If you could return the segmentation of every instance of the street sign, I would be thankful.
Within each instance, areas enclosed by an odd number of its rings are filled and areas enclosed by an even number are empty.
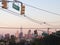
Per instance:
[[[19,11],[20,7],[17,5],[13,3],[13,6],[12,7],[17,10]]]

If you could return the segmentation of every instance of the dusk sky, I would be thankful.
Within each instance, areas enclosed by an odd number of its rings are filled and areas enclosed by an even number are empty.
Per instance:
[[[27,6],[26,4],[36,7],[42,9],[52,12],[59,14],[60,14],[60,0],[34,0],[36,1],[32,0],[18,0],[24,3],[26,7],[25,11],[25,15],[26,15],[31,18],[40,22],[40,23],[43,22],[47,22],[49,24],[53,26],[44,25],[45,24],[38,24],[31,21],[22,15],[17,15],[20,14],[20,11],[18,11],[12,8],[12,3],[9,3],[8,5],[9,9],[13,11],[18,13],[19,14],[13,13],[15,14],[12,14],[9,12],[4,11],[4,9],[0,9],[0,27],[14,27],[21,28],[19,27],[32,28],[44,28],[53,27],[54,26],[54,27],[54,28],[57,27],[57,28],[60,27],[60,15],[57,15],[49,13],[44,11],[38,10],[34,8]],[[1,2],[0,4],[1,6]],[[17,5],[18,5],[18,4],[17,3]],[[19,5],[20,7],[20,4]],[[21,10],[21,9],[20,8],[20,10]]]

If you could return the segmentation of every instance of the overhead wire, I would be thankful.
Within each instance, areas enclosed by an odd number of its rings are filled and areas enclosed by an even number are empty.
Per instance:
[[[1,9],[4,11],[5,11],[14,15],[18,16],[19,14],[16,12],[12,11],[8,9],[0,8]]]
[[[49,11],[31,5],[26,4],[28,6],[36,9],[39,10],[50,13],[51,14],[57,15],[60,16],[60,14]],[[25,4],[25,3],[24,3]]]
[[[33,19],[32,18],[27,16],[28,15],[24,15],[24,17],[25,17],[31,21],[40,25],[45,24],[49,26],[54,26],[45,22],[41,22]],[[16,12],[12,11],[8,9],[7,9],[4,10],[3,8],[1,8],[0,9],[2,9],[5,11],[6,11],[12,14],[17,16],[19,15],[21,15]]]
[[[35,20],[30,17],[29,17],[26,15],[23,16],[25,17],[31,21],[36,22],[34,23],[42,24],[42,22]]]
[[[45,22],[45,23],[44,22],[40,23],[40,22],[29,17],[25,15],[25,17],[32,21],[33,22],[40,24],[42,24],[42,23],[47,25],[49,26],[53,26],[49,24]],[[51,13],[51,12],[38,8],[27,4],[26,5],[39,10],[45,11]],[[10,10],[6,11],[8,12],[8,11],[13,12],[11,13],[17,15],[18,14],[19,16],[19,14]],[[20,3],[22,2],[18,1],[16,1]],[[53,14],[55,14],[54,12]],[[25,3],[24,2],[24,4],[25,4]],[[15,14],[15,13],[16,13],[17,14]]]
[[[37,7],[24,3],[22,4],[26,4],[24,5],[34,8],[38,10],[39,10],[52,14],[60,16],[60,14],[53,12],[43,9]],[[21,1],[17,1],[17,2],[22,3]]]
[[[23,3],[23,4],[24,4],[30,7],[40,10],[50,13],[57,15],[60,15],[60,14],[59,14],[52,12],[42,9],[32,6],[28,4]],[[35,23],[42,24],[38,22],[40,21],[38,21],[33,19],[29,17],[28,17],[25,15],[28,19],[35,22]],[[52,25],[51,25],[45,22],[45,23],[43,21],[43,24],[49,25],[47,26],[54,26]],[[15,13],[17,13],[10,10],[8,11]],[[18,3],[22,3],[21,1],[17,1]],[[10,2],[14,2],[12,1],[7,1]]]
[[[4,9],[2,10],[6,11],[14,15],[21,15],[16,12],[10,11],[12,10],[6,9],[4,10],[5,9],[1,8],[0,9]],[[25,15],[24,17],[26,17],[31,21],[35,23],[42,24],[40,22],[29,17]]]
[[[54,14],[60,16],[60,14],[49,11],[39,8],[36,7],[25,3],[22,4],[26,4],[24,5],[34,8],[38,10],[44,11],[49,13]],[[54,27],[53,25],[46,23],[45,24],[49,26],[53,26]],[[22,2],[20,1],[16,1],[20,3]],[[33,20],[29,17],[26,18],[30,18],[28,19]],[[35,20],[34,20],[32,21],[37,21]],[[37,22],[39,22],[38,20]],[[41,24],[40,22],[39,24]],[[43,21],[43,23],[44,23],[44,22]]]
[[[25,17],[31,21],[35,21],[33,22],[37,23],[41,25],[45,24],[46,25],[54,27],[53,25],[49,24],[46,22],[42,22],[35,20],[30,17],[29,17],[26,15],[23,16]]]
[[[54,12],[48,11],[44,9],[39,8],[28,4],[24,3],[20,1],[16,1],[16,2],[25,4],[25,5],[36,9],[39,10],[50,13],[51,14],[57,15],[60,16],[60,14]],[[12,1],[6,1],[9,2],[14,2]],[[1,0],[0,2],[2,2]]]

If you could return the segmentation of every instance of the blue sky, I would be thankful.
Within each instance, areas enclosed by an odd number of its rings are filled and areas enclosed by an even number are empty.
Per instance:
[[[60,14],[60,8],[59,3],[60,5],[60,0],[34,0],[36,1],[30,0],[19,0],[22,1],[24,3],[37,7],[41,9],[42,9],[53,12]],[[53,22],[57,22],[58,23],[59,22],[60,24],[60,19],[59,21],[60,17],[60,16],[58,16],[54,14],[52,14],[39,10],[26,6],[26,11],[27,9],[26,13],[27,15],[32,17],[32,18],[40,21]]]
[[[25,9],[26,10],[26,13],[25,13],[27,16],[31,17],[32,19],[40,21],[40,22],[46,22],[52,25],[57,25],[58,26],[60,25],[60,16],[54,14],[51,14],[40,10],[38,10],[28,6],[29,6],[25,5],[26,6],[26,9]],[[35,0],[34,2],[33,0],[18,0],[26,4],[31,5],[44,10],[42,9],[60,14],[60,7],[59,4],[60,4],[60,0]],[[9,18],[11,21],[14,21],[10,19],[13,18],[14,20],[18,20],[17,22],[19,22],[17,25],[17,27],[20,27],[19,24],[21,24],[21,26],[23,26],[23,24],[25,24],[26,23],[26,26],[30,24],[33,25],[32,27],[35,25],[36,26],[37,25],[38,26],[39,24],[36,24],[36,23],[32,22],[24,17],[20,16],[19,15],[16,17],[16,15],[15,14],[12,14],[12,15],[14,15],[14,16],[10,16],[11,17],[7,16],[8,18],[7,19]],[[14,9],[13,8],[10,8],[10,7],[13,7],[11,6],[12,5],[12,3],[8,4],[9,5],[9,9],[14,11],[14,12],[20,13],[20,11],[17,11]],[[21,20],[22,22],[19,22],[19,20]],[[11,14],[8,13],[8,14],[11,15]],[[3,19],[3,16],[1,17]],[[9,25],[9,22],[8,22],[8,25]],[[13,24],[14,22],[11,22]],[[27,21],[29,24],[27,24]],[[21,17],[22,19],[20,19]],[[26,21],[25,23],[24,21]],[[15,24],[16,25],[16,23]],[[21,10],[21,9],[20,9]],[[7,14],[6,14],[7,15]],[[17,18],[17,19],[16,18]],[[18,19],[19,19],[19,20]],[[23,23],[22,22],[23,22]],[[22,24],[21,23],[22,23]],[[7,25],[7,24],[6,24]],[[11,25],[10,25],[11,26]],[[42,26],[42,25],[41,25]],[[43,25],[44,26],[44,25]],[[13,26],[14,27],[14,26]],[[29,27],[30,27],[30,26]]]
[[[19,0],[22,1],[24,3],[37,7],[42,9],[49,10],[50,11],[59,13],[59,7],[60,9],[59,3],[60,5],[60,0],[34,0],[36,1],[30,0]]]

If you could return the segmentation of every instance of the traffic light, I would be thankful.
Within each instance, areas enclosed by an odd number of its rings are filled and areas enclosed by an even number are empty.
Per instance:
[[[8,9],[7,8],[7,1],[6,0],[2,0],[2,8]]]
[[[25,5],[21,4],[21,15],[25,14]]]

